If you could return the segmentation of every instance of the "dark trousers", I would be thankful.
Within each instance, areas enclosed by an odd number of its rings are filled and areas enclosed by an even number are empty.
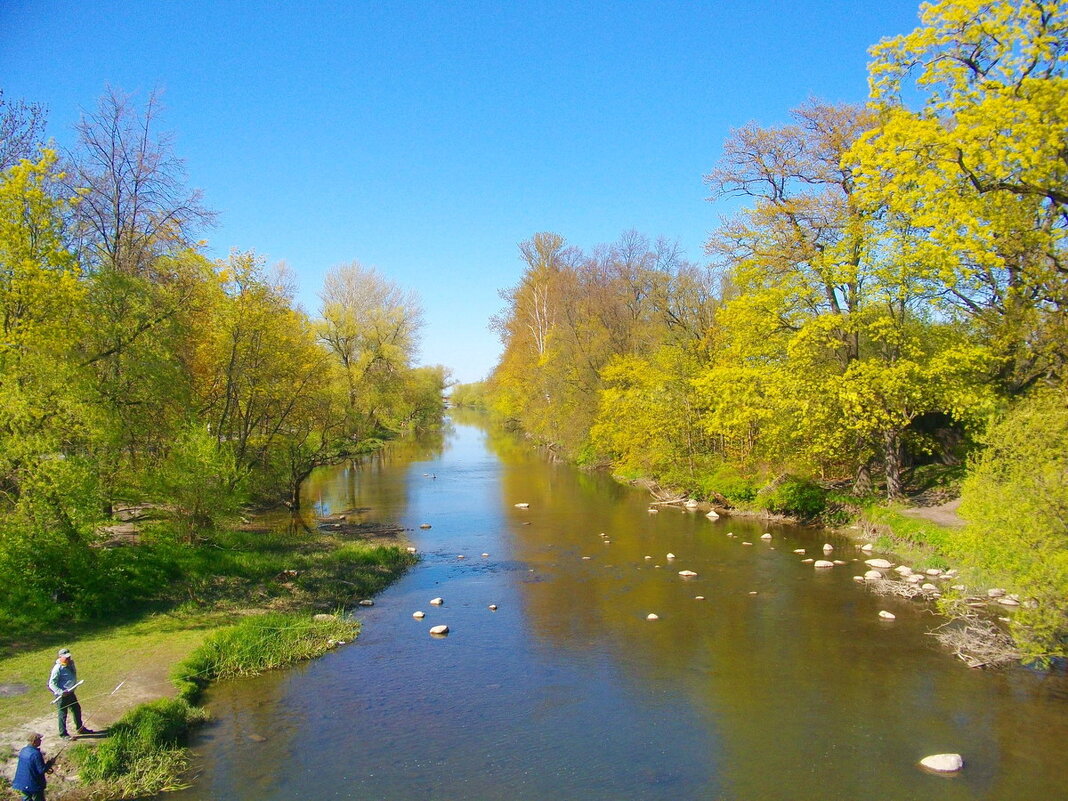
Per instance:
[[[26,791],[20,791],[23,797],[23,801],[45,801],[45,792],[42,788],[42,790],[30,792]]]
[[[76,731],[83,728],[81,707],[74,692],[63,693],[61,698],[58,702],[58,720],[59,734],[62,736],[67,734],[67,725],[68,709],[73,715]]]

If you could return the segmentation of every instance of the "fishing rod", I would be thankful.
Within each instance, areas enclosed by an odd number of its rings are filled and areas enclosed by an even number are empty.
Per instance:
[[[79,686],[84,683],[84,680],[79,680],[76,684],[69,688],[63,691],[63,693],[59,695],[56,695],[54,699],[49,703],[54,704],[56,703],[64,696],[62,695],[68,692],[72,692]]]

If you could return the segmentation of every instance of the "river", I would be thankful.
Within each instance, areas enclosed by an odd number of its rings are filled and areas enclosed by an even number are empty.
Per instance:
[[[816,530],[726,517],[716,520],[671,506],[651,515],[647,494],[557,462],[460,414],[441,442],[395,446],[360,463],[320,470],[307,481],[304,500],[319,513],[362,508],[361,519],[403,524],[423,557],[419,565],[358,613],[365,623],[359,639],[306,666],[213,687],[207,698],[215,719],[196,736],[194,786],[165,796],[169,801],[324,801],[328,799],[475,801],[576,800],[863,801],[954,800],[1047,801],[1068,797],[1068,681],[1063,673],[970,670],[926,634],[941,621],[916,601],[875,597],[852,580],[866,557],[849,540]],[[929,774],[916,767],[922,756],[944,752],[962,753],[966,766],[953,777]],[[815,571],[794,548],[820,558],[824,541],[850,565]],[[448,637],[431,637],[427,631],[437,623],[450,626]],[[883,608],[897,615],[893,622],[878,618]]]

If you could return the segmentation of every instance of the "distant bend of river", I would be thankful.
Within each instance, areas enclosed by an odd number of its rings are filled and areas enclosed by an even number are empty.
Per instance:
[[[725,517],[715,521],[671,506],[650,515],[648,495],[601,476],[546,462],[537,451],[458,412],[446,434],[436,441],[396,445],[356,463],[318,470],[304,486],[305,504],[320,513],[358,509],[360,520],[402,523],[422,555],[422,562],[358,613],[365,623],[359,639],[310,664],[253,679],[222,683],[208,693],[214,720],[196,736],[194,786],[165,796],[168,801],[397,800],[568,801],[910,801],[1051,801],[1068,797],[1068,678],[1023,670],[971,671],[926,635],[939,622],[928,607],[904,599],[876,597],[852,581],[861,564],[816,571],[792,551],[834,544],[834,557],[851,561],[865,558],[849,541],[821,531]],[[922,756],[945,752],[961,753],[966,767],[952,778],[925,773],[916,766]],[[429,637],[430,626],[448,624],[448,637]],[[880,620],[881,609],[894,612],[896,621]]]

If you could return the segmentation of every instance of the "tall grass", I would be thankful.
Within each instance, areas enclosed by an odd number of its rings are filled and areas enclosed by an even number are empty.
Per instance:
[[[162,699],[136,707],[110,727],[107,739],[94,746],[79,745],[72,749],[71,757],[79,769],[81,781],[93,787],[93,798],[123,798],[177,789],[183,785],[179,778],[188,766],[188,751],[183,747],[191,726],[206,719],[207,713],[182,699]]]
[[[305,615],[289,613],[269,613],[246,618],[239,623],[212,634],[186,659],[175,667],[172,677],[182,699],[193,702],[210,682],[223,678],[256,674],[320,656],[340,641],[349,641],[358,636],[360,621],[340,616],[317,620]]]

